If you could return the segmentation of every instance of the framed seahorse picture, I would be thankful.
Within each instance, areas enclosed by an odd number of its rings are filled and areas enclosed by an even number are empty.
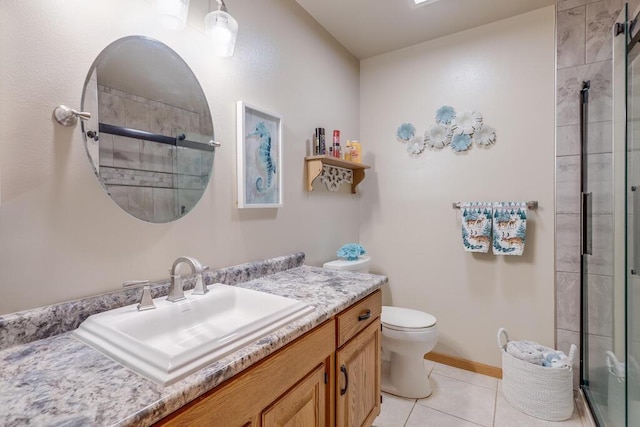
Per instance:
[[[237,104],[237,166],[238,208],[277,208],[283,206],[282,193],[282,121],[280,116],[248,104],[240,100]]]

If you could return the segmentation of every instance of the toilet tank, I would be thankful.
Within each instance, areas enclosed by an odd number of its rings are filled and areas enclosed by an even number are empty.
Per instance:
[[[331,261],[323,264],[323,268],[333,270],[350,271],[364,273],[369,273],[370,260],[370,256],[361,256],[356,260],[352,261],[341,259]]]

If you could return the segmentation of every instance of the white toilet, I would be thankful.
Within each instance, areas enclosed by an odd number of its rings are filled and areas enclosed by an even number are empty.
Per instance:
[[[399,307],[383,306],[381,318],[382,324],[382,350],[390,356],[388,373],[383,369],[382,390],[389,393],[408,398],[423,398],[431,395],[432,391],[424,361],[424,355],[432,350],[436,345],[438,336],[436,322],[436,318],[430,314],[421,311]]]
[[[432,392],[427,372],[424,365],[424,355],[432,350],[437,342],[437,320],[434,316],[421,311],[399,307],[383,306],[381,318],[382,326],[382,341],[383,359],[389,358],[388,370],[383,368],[382,382],[381,386],[383,391],[396,395],[409,398],[423,398],[429,396]],[[361,255],[358,260],[351,261],[341,260],[335,260],[324,264],[323,268],[346,271],[353,271],[365,273],[369,273],[370,257]]]

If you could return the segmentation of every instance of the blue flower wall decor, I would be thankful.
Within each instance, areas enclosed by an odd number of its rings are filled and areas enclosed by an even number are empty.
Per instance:
[[[408,142],[407,149],[407,150],[410,155],[417,155],[421,154],[424,151],[426,143],[423,141],[419,139],[415,138]]]
[[[447,125],[442,123],[438,123],[433,125],[425,132],[424,139],[425,143],[431,148],[438,149],[442,149],[451,142],[451,128]]]
[[[485,147],[492,145],[495,141],[495,131],[491,126],[483,125],[476,129],[473,135],[473,140],[478,146]]]
[[[454,119],[456,115],[455,111],[453,107],[447,106],[443,106],[436,111],[436,122],[442,124],[446,124],[444,125],[450,124],[453,119]]]
[[[459,114],[453,119],[451,123],[453,132],[456,134],[464,134],[471,135],[482,123],[482,115],[475,111],[466,111]]]
[[[471,145],[471,137],[467,134],[457,134],[452,137],[451,146],[452,149],[457,152],[465,151],[469,149]]]
[[[411,140],[415,135],[416,129],[413,124],[409,123],[404,123],[400,125],[400,126],[397,130],[397,139],[403,142],[407,142]]]
[[[427,146],[431,149],[440,150],[449,145],[455,153],[469,150],[474,142],[477,146],[485,148],[491,147],[496,141],[495,129],[483,123],[483,117],[479,112],[471,110],[457,113],[453,107],[445,105],[439,108],[435,115],[436,123],[430,126],[424,134],[423,141],[414,140],[416,129],[411,123],[402,123],[397,130],[397,139],[402,142],[409,142],[407,149],[410,155],[416,156],[422,153]]]

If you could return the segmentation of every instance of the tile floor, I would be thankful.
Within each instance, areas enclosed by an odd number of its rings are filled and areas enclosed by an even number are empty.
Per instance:
[[[425,399],[406,399],[384,393],[381,414],[374,422],[373,427],[475,427],[479,426],[494,427],[578,427],[589,426],[586,416],[576,409],[571,419],[561,422],[544,421],[524,414],[513,408],[506,402],[501,391],[501,380],[491,377],[428,361],[425,361],[432,382],[433,392],[431,396]]]

